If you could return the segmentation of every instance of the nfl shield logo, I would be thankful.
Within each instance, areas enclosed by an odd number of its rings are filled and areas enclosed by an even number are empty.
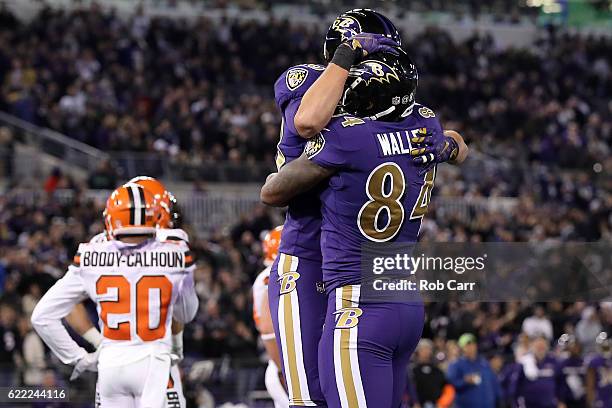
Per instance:
[[[304,83],[308,75],[308,71],[304,68],[294,68],[289,70],[286,76],[286,84],[288,89],[292,91],[296,89]]]

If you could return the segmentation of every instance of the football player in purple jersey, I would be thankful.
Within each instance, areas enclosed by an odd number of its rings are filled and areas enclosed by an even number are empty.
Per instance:
[[[272,267],[268,291],[270,308],[277,342],[281,355],[291,406],[325,406],[324,396],[320,390],[317,357],[318,342],[321,336],[327,304],[326,297],[317,290],[317,284],[322,281],[320,240],[321,216],[318,192],[313,191],[299,196],[289,202],[278,257]],[[360,9],[350,11],[339,16],[330,27],[325,44],[327,67],[315,64],[304,64],[291,67],[282,74],[275,83],[275,101],[282,114],[281,132],[276,159],[277,168],[281,168],[301,155],[308,138],[318,133],[331,118],[342,95],[345,80],[352,65],[368,54],[383,50],[393,51],[391,47],[400,41],[398,31],[387,18],[371,10]]]
[[[341,101],[346,113],[334,116],[321,132],[309,141],[302,155],[285,166],[267,181],[261,192],[262,202],[281,207],[306,191],[320,191],[322,217],[321,242],[324,289],[327,295],[327,308],[324,327],[319,348],[319,371],[322,390],[328,407],[398,407],[405,384],[405,374],[409,358],[420,337],[423,323],[423,306],[419,301],[391,302],[361,301],[361,257],[363,244],[394,242],[415,243],[431,196],[437,164],[445,162],[460,164],[467,156],[467,147],[459,135],[445,135],[433,110],[414,102],[418,76],[416,69],[405,52],[398,48],[395,53],[381,52],[369,55],[352,69]]]

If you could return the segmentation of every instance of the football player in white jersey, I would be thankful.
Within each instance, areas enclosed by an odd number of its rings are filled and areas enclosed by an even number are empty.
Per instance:
[[[155,235],[161,212],[157,199],[140,185],[131,183],[116,189],[107,202],[105,220],[109,240],[105,242],[81,244],[73,263],[66,274],[40,300],[32,315],[32,324],[39,335],[63,363],[76,365],[75,371],[98,370],[101,407],[165,407],[167,403],[166,390],[170,376],[172,345],[171,325],[173,319],[184,325],[194,318],[199,306],[193,280],[194,260],[187,244],[182,241],[158,241]],[[97,352],[89,354],[72,339],[61,322],[75,305],[90,297],[97,306],[102,332],[102,340]]]
[[[253,285],[253,318],[269,358],[268,364],[265,375],[265,382],[266,388],[274,402],[275,408],[289,408],[289,401],[281,369],[280,355],[276,341],[268,301],[268,283],[271,267],[278,254],[278,250],[283,226],[278,226],[267,234],[264,239],[262,244],[264,253],[264,264],[266,267],[257,277]]]
[[[147,176],[139,176],[131,179],[128,183],[139,184],[152,194],[160,203],[162,212],[156,233],[156,240],[161,241],[182,241],[189,243],[188,234],[180,228],[181,218],[174,195],[166,189],[165,185],[155,178]],[[186,401],[184,396],[180,371],[178,365],[183,358],[183,348],[182,344],[183,326],[178,322],[173,320],[172,327],[173,360],[167,392],[168,403],[166,408],[186,408]],[[102,336],[91,321],[83,304],[78,304],[66,318],[66,323],[95,348],[99,346]],[[90,243],[96,243],[105,242],[109,239],[107,231],[103,231],[91,238]],[[96,406],[99,406],[98,386],[96,384]]]

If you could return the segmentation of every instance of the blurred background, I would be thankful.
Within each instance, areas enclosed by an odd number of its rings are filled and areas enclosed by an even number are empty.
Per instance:
[[[470,159],[460,168],[441,166],[420,239],[427,241],[612,241],[612,0],[377,1],[163,0],[123,1],[0,0],[0,385],[66,384],[68,370],[49,353],[29,324],[29,316],[38,299],[64,272],[78,245],[103,229],[102,207],[111,189],[137,175],[160,177],[178,198],[199,261],[196,276],[201,309],[195,322],[186,327],[183,371],[186,396],[193,407],[238,406],[269,407],[263,381],[266,361],[251,319],[251,283],[263,267],[260,240],[264,232],[284,221],[282,212],[259,205],[259,187],[273,167],[280,121],[273,99],[273,82],[289,65],[321,62],[324,32],[338,13],[357,6],[371,6],[394,20],[421,75],[416,99],[434,110],[445,128],[459,130],[470,147]],[[573,335],[583,357],[595,351],[595,337],[612,326],[612,300],[608,302],[547,303],[432,303],[428,305],[425,338],[407,375],[411,381],[405,396],[405,407],[431,406],[423,395],[443,393],[447,368],[462,352],[456,340],[464,333],[474,333],[481,354],[490,361],[509,408],[513,400],[509,376],[527,350],[545,347],[561,362],[566,353],[556,345],[563,332]],[[82,392],[85,408],[93,397],[93,375],[70,386]],[[422,379],[424,363],[441,372],[433,392]]]

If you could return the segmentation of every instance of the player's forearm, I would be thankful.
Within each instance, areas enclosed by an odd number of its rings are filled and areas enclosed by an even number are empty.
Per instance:
[[[89,330],[93,328],[93,324],[88,317],[87,312],[83,304],[77,304],[71,312],[67,315],[65,319],[69,326],[78,333],[78,334],[82,336]]]
[[[171,326],[171,330],[173,335],[177,334],[183,331],[184,327],[184,324],[174,319],[173,318]]]
[[[300,136],[307,138],[311,138],[321,131],[331,118],[342,96],[345,84],[349,71],[331,62],[324,72],[313,84],[304,95],[294,119],[294,125]]]
[[[333,174],[333,170],[323,168],[312,162],[303,154],[299,158],[287,164],[277,173],[269,176],[260,193],[260,198],[263,203],[271,206],[282,207],[287,205],[291,199],[304,192],[309,190],[315,186],[320,182]]]
[[[455,140],[458,146],[458,151],[457,155],[455,159],[448,162],[449,164],[458,165],[464,162],[468,155],[469,149],[464,140],[462,136],[457,132],[453,130],[445,130],[444,133],[445,136],[450,137]]]
[[[280,371],[282,364],[278,347],[275,338],[263,340],[263,344],[270,359],[276,364]]]
[[[72,339],[61,321],[62,318],[66,316],[71,309],[73,305],[66,307],[68,303],[60,303],[53,301],[62,295],[61,289],[54,286],[47,293],[39,302],[33,311],[31,319],[32,325],[36,332],[58,358],[65,364],[74,364],[88,352],[81,347]]]

